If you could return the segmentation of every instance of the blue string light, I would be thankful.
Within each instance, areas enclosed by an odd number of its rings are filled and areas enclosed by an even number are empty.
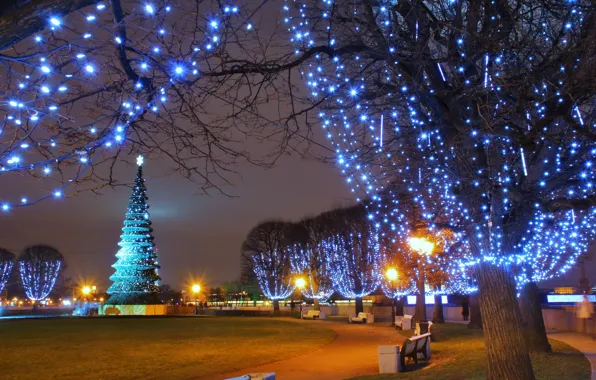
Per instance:
[[[380,231],[403,243],[417,230],[410,225],[413,216],[420,215],[430,234],[445,227],[463,232],[467,253],[458,248],[455,265],[445,268],[456,276],[481,263],[505,266],[521,286],[528,281],[540,281],[566,272],[587,249],[587,243],[594,238],[593,209],[575,211],[551,211],[549,204],[557,200],[580,201],[594,195],[595,172],[592,164],[596,151],[594,143],[582,128],[594,125],[593,95],[575,97],[569,80],[586,65],[582,56],[554,71],[544,70],[555,51],[562,56],[572,52],[580,42],[589,2],[578,1],[561,4],[557,10],[538,4],[527,12],[515,11],[524,33],[535,38],[515,51],[508,51],[505,43],[479,54],[477,38],[449,30],[446,36],[423,29],[430,18],[443,25],[453,25],[459,16],[454,7],[465,6],[466,2],[435,1],[427,4],[420,17],[415,11],[402,16],[393,1],[382,1],[370,7],[364,2],[341,6],[339,1],[288,1],[284,7],[284,19],[297,56],[315,46],[327,48],[306,63],[302,73],[312,101],[318,104],[320,122],[337,155],[337,163],[358,201],[364,196],[371,201],[369,220]],[[408,52],[420,51],[420,38],[425,38],[424,46],[434,46],[429,59],[421,55],[416,62]],[[528,95],[520,94],[521,78],[532,78]],[[499,12],[494,3],[486,4],[486,12]],[[474,290],[476,284],[452,286]],[[455,95],[458,99],[456,107],[448,103]],[[455,44],[447,44],[452,32]]]
[[[0,107],[6,114],[0,138],[5,144],[0,156],[0,175],[23,171],[36,177],[40,170],[50,178],[57,179],[50,170],[59,168],[62,175],[66,167],[75,167],[67,172],[77,173],[72,177],[60,178],[63,184],[59,189],[60,195],[68,195],[67,188],[91,177],[90,167],[105,161],[117,152],[112,149],[131,140],[130,126],[143,120],[155,121],[161,110],[167,109],[168,94],[174,85],[185,83],[190,84],[199,74],[199,69],[187,70],[201,61],[218,54],[219,42],[226,33],[234,33],[243,25],[251,25],[248,19],[236,19],[238,26],[233,26],[231,17],[238,16],[239,8],[234,5],[227,5],[209,15],[231,23],[216,36],[207,24],[204,31],[197,25],[197,33],[188,36],[177,34],[179,41],[194,47],[188,52],[182,51],[175,53],[167,47],[171,43],[163,26],[173,14],[172,5],[160,6],[148,2],[126,14],[121,24],[126,26],[128,33],[126,38],[113,25],[114,21],[104,2],[99,2],[92,12],[86,11],[62,17],[55,15],[48,17],[46,29],[32,37],[36,43],[32,46],[25,46],[14,56],[1,58],[9,65],[11,80],[6,82],[0,97]],[[112,78],[123,73],[106,60],[106,42],[111,40],[122,45],[142,58],[140,64],[135,57],[130,57],[129,63],[142,74],[144,78],[122,82],[118,94],[121,104],[113,97],[114,104],[101,104],[102,108],[111,110],[111,114],[99,112],[95,115],[80,114],[81,108],[96,109],[95,102],[105,89],[113,86]],[[33,205],[45,199],[57,197],[54,192],[36,199],[29,196],[27,202],[13,202],[6,195],[0,194],[0,201],[7,205],[2,211],[7,212],[17,207]],[[155,30],[153,34],[146,34],[146,30]],[[124,128],[122,132],[116,131],[117,126]],[[153,54],[167,50],[167,54]],[[173,73],[167,68],[175,66]]]

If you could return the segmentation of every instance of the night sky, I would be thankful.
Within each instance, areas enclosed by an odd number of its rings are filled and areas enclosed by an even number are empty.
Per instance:
[[[146,160],[144,170],[155,237],[159,251],[162,283],[181,288],[194,277],[202,277],[206,284],[215,285],[238,278],[240,247],[248,231],[256,224],[266,218],[276,217],[294,220],[351,202],[353,198],[335,167],[295,156],[286,156],[281,158],[273,169],[267,170],[247,164],[237,167],[242,178],[232,176],[235,186],[224,189],[235,197],[229,197],[213,192],[211,196],[201,195],[195,184],[175,174],[167,176],[168,162]],[[16,253],[29,244],[44,243],[53,245],[63,253],[68,265],[67,274],[77,280],[96,283],[103,287],[108,286],[113,264],[131,188],[120,187],[115,189],[106,189],[101,196],[85,193],[72,198],[50,199],[33,206],[17,209],[0,216],[0,245]],[[0,185],[15,195],[31,192],[33,188],[51,188],[51,180],[19,181],[19,186],[9,186],[6,176]],[[122,182],[132,183],[137,168],[123,164],[117,179]]]

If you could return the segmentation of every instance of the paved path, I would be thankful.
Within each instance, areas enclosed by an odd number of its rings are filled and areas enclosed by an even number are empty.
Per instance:
[[[378,345],[400,345],[405,338],[390,327],[383,328],[364,325],[319,321],[304,321],[296,320],[296,323],[312,323],[326,327],[337,333],[337,338],[329,344],[317,350],[304,355],[252,368],[245,369],[231,373],[219,375],[210,379],[223,379],[240,376],[249,373],[275,372],[278,379],[285,380],[296,380],[313,379],[338,380],[361,375],[378,374]]]
[[[591,380],[596,380],[596,342],[589,336],[575,332],[556,332],[548,334],[549,338],[555,339],[563,342],[583,352],[590,362],[592,367]]]

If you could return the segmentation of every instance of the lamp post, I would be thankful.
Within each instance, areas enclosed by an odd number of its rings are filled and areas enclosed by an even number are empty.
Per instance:
[[[298,277],[300,278],[296,278],[295,283],[296,287],[302,291],[302,290],[306,284],[306,281],[302,278]],[[300,318],[302,318],[302,297],[300,297]]]
[[[83,309],[82,311],[83,315],[88,315],[89,310],[89,306],[88,304],[90,295],[92,294],[92,290],[97,288],[94,285],[93,287],[86,285],[81,288],[81,292],[84,304]]]
[[[419,322],[426,319],[425,290],[425,275],[424,260],[431,255],[435,244],[423,238],[411,237],[409,241],[410,248],[415,251],[423,257],[423,259],[418,260],[418,273],[419,271],[417,289],[418,287],[416,311],[415,315]]]
[[[385,272],[386,277],[389,282],[390,286],[390,290],[392,291],[392,311],[391,326],[395,326],[396,304],[395,288],[395,283],[398,278],[398,273],[396,269],[394,268],[390,268]]]
[[[191,289],[193,293],[195,296],[195,307],[194,314],[197,315],[198,315],[198,298],[201,288],[199,284],[194,284]]]

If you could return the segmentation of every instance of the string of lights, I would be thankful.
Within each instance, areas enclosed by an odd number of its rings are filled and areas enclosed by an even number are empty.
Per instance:
[[[0,293],[1,295],[7,283],[12,271],[14,264],[15,259],[15,255],[9,251],[0,248]]]
[[[63,265],[63,257],[57,250],[51,247],[39,245],[26,248],[19,257],[17,262],[23,287],[28,298],[34,301],[44,300],[51,292],[58,278]]]
[[[204,26],[198,26],[194,35],[179,35],[177,27],[188,21],[173,4],[131,3],[129,9],[111,9],[102,1],[91,8],[86,8],[64,19],[56,15],[48,17],[46,29],[13,47],[11,54],[0,56],[0,61],[4,62],[9,80],[4,83],[0,97],[0,108],[6,113],[1,135],[4,147],[0,154],[0,175],[6,176],[16,172],[25,172],[34,177],[60,179],[71,173],[75,173],[49,194],[36,198],[21,196],[18,201],[2,196],[1,210],[7,212],[14,208],[35,204],[44,199],[64,197],[67,187],[88,179],[91,174],[89,167],[115,154],[125,142],[139,136],[134,124],[145,122],[159,123],[159,110],[167,110],[169,98],[179,96],[179,87],[191,85],[199,78],[201,60],[217,56],[221,40],[240,32],[249,34],[252,29],[249,16],[241,16],[238,6],[228,5],[205,11]],[[115,50],[125,73],[124,81],[113,81],[122,76],[122,69],[113,64]],[[177,51],[171,48],[174,43],[181,48]],[[84,113],[79,104],[84,101],[95,103],[83,103]],[[101,108],[93,109],[92,104],[98,104]],[[113,17],[120,18],[115,26]],[[168,26],[172,26],[173,33],[169,33]]]
[[[290,262],[294,276],[305,276],[305,285],[301,290],[303,295],[311,299],[316,299],[321,301],[326,300],[333,294],[334,290],[329,275],[326,255],[327,251],[323,248],[322,244],[318,244],[315,248],[308,245],[304,247],[296,244],[287,248],[291,251]]]
[[[464,232],[471,254],[457,259],[462,268],[484,263],[508,268],[508,273],[516,273],[518,283],[531,279],[545,279],[565,273],[585,251],[593,232],[590,206],[584,218],[568,209],[594,196],[595,171],[592,164],[596,148],[587,126],[593,125],[593,96],[577,83],[577,77],[587,73],[581,58],[573,53],[583,42],[581,37],[590,3],[583,1],[566,2],[555,9],[542,3],[531,5],[521,2],[515,13],[523,35],[533,36],[524,46],[501,44],[480,53],[483,44],[473,34],[448,28],[439,33],[430,32],[438,23],[447,26],[457,23],[461,14],[457,12],[469,2],[438,1],[427,3],[420,13],[404,11],[413,4],[399,6],[390,1],[344,5],[337,1],[287,1],[284,9],[286,22],[297,55],[321,46],[334,53],[320,53],[304,67],[303,74],[313,102],[321,102],[318,118],[337,154],[337,163],[358,200],[363,196],[377,205],[370,208],[369,219],[380,230],[387,224],[397,239],[406,240],[414,230],[404,223],[416,208],[425,219],[430,232],[439,230],[435,216],[440,215],[447,227]],[[501,13],[492,2],[485,12]],[[541,226],[547,221],[553,226],[547,234]],[[562,58],[559,63],[549,61],[554,55]],[[400,200],[404,193],[409,195],[410,202]]]
[[[380,250],[377,233],[371,228],[359,233],[351,233],[344,236],[340,235],[333,235],[323,241],[322,246],[329,258],[327,262],[329,274],[335,290],[345,297],[350,298],[361,298],[375,291],[380,285],[382,274],[380,265]]]
[[[274,248],[271,252],[259,252],[252,256],[254,265],[253,269],[256,275],[261,290],[268,299],[275,300],[286,299],[294,292],[295,287],[288,275],[289,270],[288,253]]]

